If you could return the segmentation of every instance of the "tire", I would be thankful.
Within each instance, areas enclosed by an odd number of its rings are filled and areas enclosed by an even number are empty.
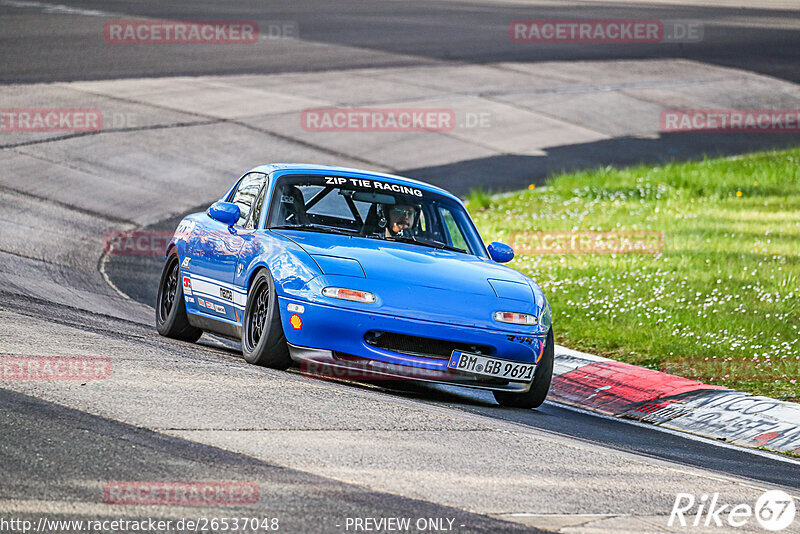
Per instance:
[[[537,408],[544,402],[549,391],[553,372],[554,360],[554,337],[552,327],[547,334],[544,352],[541,360],[534,372],[534,376],[530,390],[525,393],[517,393],[501,391],[497,391],[493,392],[495,399],[501,406],[521,408]]]
[[[173,253],[167,257],[161,276],[155,309],[157,331],[163,336],[184,341],[193,342],[197,341],[203,333],[201,329],[194,327],[189,324],[185,306],[178,255]]]
[[[248,297],[242,324],[242,349],[245,360],[249,363],[281,370],[287,369],[291,364],[288,348],[281,322],[277,295],[272,277],[268,270],[263,269],[257,273],[248,293]]]

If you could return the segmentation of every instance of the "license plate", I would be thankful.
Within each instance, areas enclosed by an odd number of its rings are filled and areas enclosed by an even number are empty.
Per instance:
[[[529,363],[521,363],[457,351],[453,351],[447,366],[448,368],[460,371],[479,375],[502,378],[514,381],[531,381],[536,365]]]

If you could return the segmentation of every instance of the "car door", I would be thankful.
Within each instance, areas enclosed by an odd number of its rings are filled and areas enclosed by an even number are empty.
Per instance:
[[[199,240],[195,244],[188,272],[191,279],[191,287],[198,310],[215,318],[235,322],[239,321],[246,297],[234,288],[233,281],[237,268],[239,253],[244,243],[253,237],[253,228],[250,223],[252,208],[266,181],[266,175],[262,173],[249,173],[242,177],[237,186],[225,200],[238,205],[240,209],[240,219],[232,226],[228,226],[207,216],[203,220],[204,227]]]
[[[232,306],[234,315],[233,319],[238,323],[241,322],[246,305],[247,297],[247,282],[248,266],[255,257],[263,254],[263,240],[256,239],[256,235],[265,207],[265,198],[268,187],[266,182],[261,188],[258,196],[252,206],[248,219],[241,229],[237,231],[236,237],[238,245],[238,255],[235,270],[231,272]]]

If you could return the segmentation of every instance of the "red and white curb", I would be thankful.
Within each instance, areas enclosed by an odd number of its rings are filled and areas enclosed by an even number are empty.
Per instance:
[[[749,447],[763,447],[778,451],[800,453],[800,404],[771,399],[696,381],[572,350],[556,345],[554,372],[549,399],[600,413],[654,424],[666,428],[695,434]]]

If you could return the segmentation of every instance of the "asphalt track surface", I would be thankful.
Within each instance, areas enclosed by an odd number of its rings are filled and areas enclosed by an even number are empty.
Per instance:
[[[160,338],[152,326],[152,301],[160,265],[156,258],[114,257],[104,264],[99,244],[103,231],[123,225],[170,230],[192,204],[170,211],[169,200],[138,202],[121,169],[158,174],[158,159],[127,159],[125,139],[92,152],[91,143],[50,142],[56,152],[36,154],[29,165],[11,164],[16,148],[4,148],[0,165],[30,181],[29,190],[7,177],[0,187],[0,281],[0,355],[106,355],[115,363],[113,380],[85,384],[6,382],[0,392],[0,514],[16,518],[179,517],[254,515],[279,517],[287,532],[343,532],[346,517],[444,517],[454,519],[458,532],[508,532],[579,527],[586,531],[663,531],[676,492],[719,492],[730,502],[750,502],[766,488],[780,487],[796,495],[800,487],[800,462],[585,413],[549,402],[537,411],[500,409],[486,393],[432,386],[384,387],[307,379],[295,371],[277,372],[248,366],[232,346],[207,335],[195,346]],[[6,83],[185,75],[341,70],[354,68],[520,61],[685,57],[798,81],[798,12],[781,9],[582,3],[565,5],[446,2],[436,3],[274,3],[255,10],[245,3],[102,3],[84,2],[53,4],[0,0],[0,80]],[[96,32],[106,19],[137,18],[290,20],[298,23],[300,38],[271,43],[269,50],[125,49],[112,53]],[[515,18],[572,18],[657,18],[703,20],[706,25],[706,46],[656,45],[642,48],[586,47],[518,48],[495,34]],[[261,498],[257,506],[245,508],[115,507],[102,502],[102,484],[122,480],[246,480],[259,484]],[[96,198],[120,198],[107,209],[92,203],[91,194],[58,189],[58,173],[79,172],[100,160],[109,179],[95,189]],[[158,150],[180,152],[167,136],[158,139]],[[205,198],[227,181],[224,176],[203,189]],[[107,281],[132,298],[123,298]]]
[[[721,2],[722,6],[706,5],[712,2],[584,2],[419,1],[364,1],[318,2],[307,0],[252,3],[247,1],[153,2],[115,1],[25,2],[0,0],[0,82],[13,82],[213,74],[267,73],[423,64],[515,61],[684,58],[717,65],[741,68],[799,82],[800,39],[796,7],[791,1]],[[154,46],[108,47],[101,35],[104,21],[137,18],[178,20],[255,20],[261,29],[283,22],[293,23],[302,42],[268,41],[263,47],[241,46],[218,48],[165,50]],[[628,19],[701,21],[704,28],[702,46],[680,43],[632,45],[600,45],[550,44],[539,46],[513,44],[508,37],[508,22],[519,19]],[[60,19],[41,15],[60,12],[56,4],[76,10],[62,10]]]

